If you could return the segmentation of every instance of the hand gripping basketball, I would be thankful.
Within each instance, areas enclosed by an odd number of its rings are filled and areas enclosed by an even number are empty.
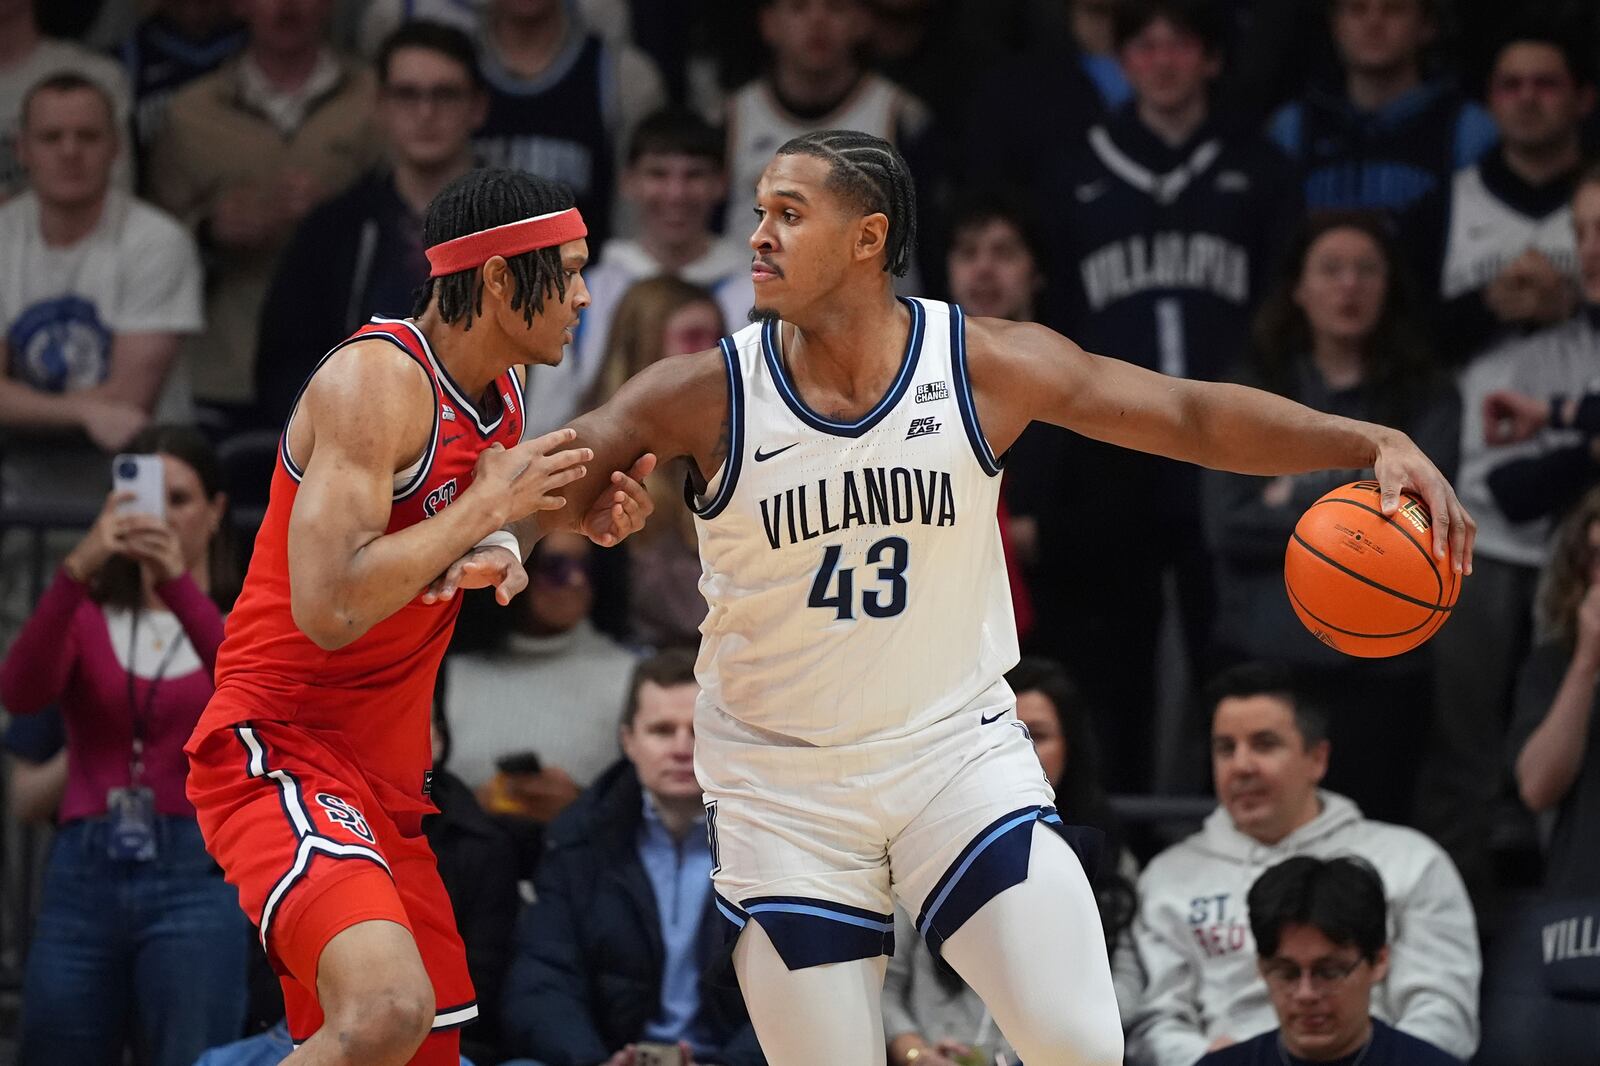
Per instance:
[[[1385,515],[1392,515],[1400,508],[1400,493],[1406,492],[1421,500],[1431,518],[1431,546],[1434,558],[1461,574],[1470,575],[1476,526],[1447,480],[1430,459],[1405,434],[1394,432],[1383,439],[1372,467],[1380,490],[1380,508]]]
[[[1380,483],[1368,480],[1347,484],[1323,496],[1302,515],[1286,549],[1285,584],[1293,610],[1314,636],[1336,650],[1363,658],[1399,655],[1427,641],[1447,621],[1459,595],[1463,574],[1459,568],[1444,565],[1432,549],[1434,526],[1428,505],[1414,493],[1401,493],[1393,513],[1384,513]]]

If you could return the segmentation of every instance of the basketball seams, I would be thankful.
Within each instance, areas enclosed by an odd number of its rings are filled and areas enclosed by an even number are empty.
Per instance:
[[[1325,620],[1315,613],[1296,595],[1292,586],[1286,583],[1286,590],[1293,603],[1303,615],[1330,632],[1363,640],[1383,640],[1396,639],[1412,635],[1436,623],[1443,625],[1441,619],[1447,619],[1450,612],[1448,608],[1439,607],[1429,608],[1430,613],[1425,620],[1408,629],[1392,633],[1366,633],[1344,629]],[[1360,656],[1361,652],[1343,648],[1336,649]]]
[[[1407,493],[1405,517],[1385,515],[1377,506],[1378,484],[1368,481],[1338,487],[1307,507],[1288,541],[1284,572],[1286,593],[1294,612],[1316,638],[1336,651],[1367,658],[1404,654],[1431,639],[1447,621],[1459,597],[1464,575],[1439,565],[1424,541],[1431,543],[1432,516],[1418,497]],[[1379,521],[1376,526],[1350,528],[1342,523],[1338,510],[1311,513],[1323,504],[1344,504]],[[1388,526],[1410,543],[1427,567],[1419,567],[1384,527]],[[1351,515],[1346,521],[1366,521],[1360,515]],[[1430,591],[1425,575],[1434,577]],[[1343,625],[1328,621],[1337,616]]]
[[[1364,502],[1340,496],[1342,497],[1324,497],[1312,505],[1308,512],[1324,504],[1344,503],[1365,511],[1379,518],[1396,530],[1414,546],[1428,564],[1435,578],[1439,598],[1442,602],[1444,591],[1444,581],[1431,552],[1424,548],[1412,534],[1392,517]],[[1430,529],[1432,521],[1430,514]]]
[[[1338,562],[1310,544],[1296,531],[1293,535],[1293,540],[1314,557],[1364,584],[1428,611],[1450,611],[1449,607],[1444,605],[1442,592],[1439,600],[1431,603],[1387,586]]]

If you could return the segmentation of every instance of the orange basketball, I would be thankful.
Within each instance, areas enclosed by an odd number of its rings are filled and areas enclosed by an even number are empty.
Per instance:
[[[1389,657],[1411,650],[1431,638],[1447,620],[1459,594],[1461,574],[1432,554],[1431,514],[1421,499],[1406,493],[1393,517],[1382,514],[1378,482],[1360,481],[1337,488],[1314,503],[1300,519],[1287,547],[1285,566],[1286,591],[1297,615],[1314,636],[1339,652],[1362,657]]]

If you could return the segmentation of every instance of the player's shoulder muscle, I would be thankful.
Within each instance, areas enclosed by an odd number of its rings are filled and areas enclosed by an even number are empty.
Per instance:
[[[996,450],[1006,450],[1032,420],[1059,421],[1089,389],[1093,360],[1077,344],[1053,330],[1036,323],[972,317],[966,321],[966,346],[969,378],[978,409],[980,422]]]
[[[338,452],[345,462],[393,471],[397,461],[413,459],[425,445],[432,426],[428,401],[433,387],[420,364],[400,347],[379,338],[347,344],[327,359],[308,382],[294,418],[304,420],[311,451],[307,470],[320,453],[326,457]]]

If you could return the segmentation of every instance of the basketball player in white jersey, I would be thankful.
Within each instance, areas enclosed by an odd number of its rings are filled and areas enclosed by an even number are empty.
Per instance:
[[[1437,517],[1435,551],[1468,566],[1474,527],[1441,474],[1400,432],[1319,413],[1263,391],[1165,377],[1117,360],[1094,356],[1039,325],[965,318],[957,306],[894,297],[890,279],[911,254],[914,188],[903,161],[887,142],[861,133],[824,130],[785,143],[758,183],[753,272],[759,321],[707,352],[661,361],[631,380],[607,405],[573,423],[598,472],[625,468],[642,453],[690,457],[708,613],[698,667],[697,770],[706,798],[718,908],[738,932],[733,959],[762,1047],[773,1066],[875,1066],[886,1059],[878,998],[898,896],[929,943],[978,991],[1028,1066],[1120,1063],[1122,1034],[1094,898],[1002,676],[1018,657],[996,517],[1000,458],[1033,418],[1112,442],[1228,470],[1264,475],[1374,466],[1390,511],[1403,487],[1420,493]],[[452,568],[445,585],[489,583],[506,550],[492,547]],[[605,487],[594,474],[567,495],[574,510]]]

